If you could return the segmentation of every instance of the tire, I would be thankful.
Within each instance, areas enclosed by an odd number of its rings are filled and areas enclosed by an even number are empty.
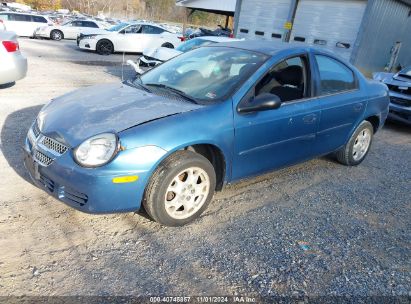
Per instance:
[[[336,153],[336,157],[338,161],[342,164],[349,166],[355,166],[360,164],[364,160],[370,149],[372,142],[374,131],[373,127],[371,123],[367,121],[363,121],[357,128],[352,135],[350,139],[346,145],[338,151]]]
[[[50,35],[50,39],[57,41],[59,41],[63,39],[64,39],[64,35],[62,31],[58,30],[54,30],[52,31],[51,31]]]
[[[216,186],[216,176],[215,171],[211,163],[204,157],[194,152],[185,150],[186,151],[178,151],[170,156],[162,162],[153,174],[146,188],[143,204],[146,211],[151,218],[161,224],[167,226],[182,226],[190,222],[199,217],[202,212],[206,209],[214,194]]]
[[[112,42],[108,40],[99,40],[96,46],[96,50],[98,54],[103,55],[109,55],[113,53],[114,51],[114,46]]]
[[[173,49],[174,49],[174,45],[168,42],[165,43],[161,46],[163,47]]]

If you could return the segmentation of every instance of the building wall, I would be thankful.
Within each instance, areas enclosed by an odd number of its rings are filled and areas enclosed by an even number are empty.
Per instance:
[[[383,70],[390,60],[391,56],[390,52],[392,48],[397,41],[401,41],[402,44],[397,63],[403,66],[411,65],[411,18],[410,14],[411,6],[397,0],[368,0],[368,5],[366,10],[361,28],[351,60],[362,72],[369,75],[373,72]]]

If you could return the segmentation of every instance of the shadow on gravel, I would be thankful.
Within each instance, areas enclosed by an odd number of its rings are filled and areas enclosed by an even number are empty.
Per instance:
[[[38,113],[43,105],[39,105],[18,110],[7,116],[1,131],[1,141],[0,148],[4,156],[8,163],[19,176],[31,183],[31,180],[24,167],[23,160],[23,153],[22,148],[26,134]]]
[[[388,129],[402,134],[407,135],[411,134],[411,126],[406,126],[408,125],[397,122],[391,121],[387,121],[384,126],[385,129]]]

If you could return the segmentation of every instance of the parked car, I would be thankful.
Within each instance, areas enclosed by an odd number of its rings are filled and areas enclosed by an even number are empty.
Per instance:
[[[79,47],[82,49],[95,51],[102,55],[108,55],[117,52],[121,52],[142,53],[144,49],[149,48],[164,47],[173,48],[179,45],[181,41],[178,34],[172,33],[159,25],[150,23],[139,23],[123,24],[114,27],[118,30],[113,30],[113,28],[105,34],[91,35],[82,35],[78,41]]]
[[[47,24],[51,25],[54,23],[45,16],[24,13],[8,12],[0,12],[0,19],[5,26],[6,30],[15,32],[19,36],[33,37],[36,29]]]
[[[387,85],[389,89],[390,101],[390,107],[388,118],[392,120],[399,121],[406,124],[411,125],[411,66],[403,69],[397,73],[385,73],[381,72],[372,74],[374,79],[382,82]]]
[[[58,41],[64,39],[76,39],[80,33],[96,33],[96,31],[102,33],[107,28],[107,24],[101,22],[90,20],[72,20],[74,21],[69,21],[61,25],[46,26],[38,28],[35,33],[35,38],[47,38]]]
[[[208,36],[203,37],[195,38],[179,45],[177,48],[173,49],[165,47],[153,48],[149,48],[144,50],[143,54],[139,59],[139,66],[142,68],[149,67],[153,67],[179,55],[186,52],[198,47],[216,43],[239,41],[240,40],[226,37]]]
[[[184,34],[186,40],[197,38],[195,37],[210,36],[215,36],[232,37],[232,33],[231,29],[227,28],[223,28],[223,27],[219,25],[217,29],[213,30],[206,29],[204,28],[200,28],[196,30],[191,30],[193,29],[186,30],[185,35]]]
[[[180,55],[149,71],[133,81],[109,85],[105,84],[78,90],[51,101],[40,112],[29,132],[25,142],[25,164],[35,183],[59,200],[81,211],[92,213],[106,213],[138,210],[142,205],[153,219],[165,225],[176,226],[183,225],[197,218],[206,208],[216,190],[220,190],[224,184],[334,152],[341,163],[350,166],[359,165],[367,155],[374,135],[383,125],[388,113],[388,91],[385,85],[365,78],[355,67],[324,50],[295,46],[285,43],[239,41],[202,47]]]
[[[0,31],[0,85],[12,83],[25,77],[27,72],[27,59],[21,54],[16,34],[14,32],[6,31]]]

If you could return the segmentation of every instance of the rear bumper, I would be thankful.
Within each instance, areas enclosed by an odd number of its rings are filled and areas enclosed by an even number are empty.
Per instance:
[[[24,78],[27,73],[27,59],[22,56],[20,52],[14,53],[9,53],[4,62],[2,61],[0,65],[0,84],[5,84],[14,82]]]

